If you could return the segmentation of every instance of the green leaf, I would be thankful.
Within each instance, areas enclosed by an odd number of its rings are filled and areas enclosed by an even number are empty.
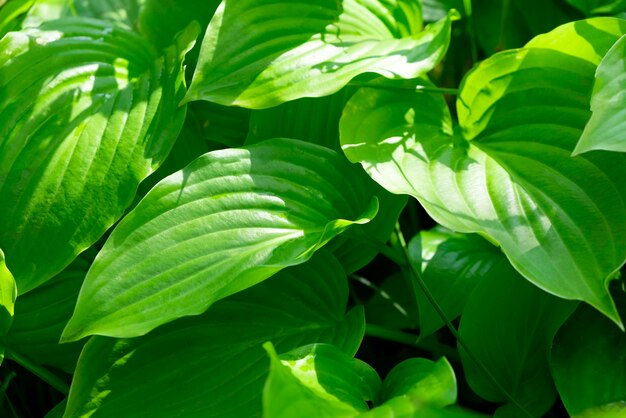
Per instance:
[[[608,15],[616,14],[620,12],[626,11],[626,0],[566,0],[567,2],[581,11],[587,16],[602,14],[610,14]]]
[[[320,251],[306,264],[286,269],[260,284],[218,302],[204,314],[180,319],[139,338],[118,340],[96,336],[87,343],[79,361],[72,386],[65,417],[75,417],[93,413],[93,417],[128,417],[149,416],[162,417],[260,417],[262,409],[262,388],[268,373],[269,362],[261,344],[271,340],[279,351],[284,352],[315,342],[332,344],[351,356],[355,354],[362,338],[365,326],[362,308],[357,308],[344,315],[348,296],[347,280],[336,260],[326,252]]]
[[[574,416],[574,418],[623,418],[626,411],[626,401],[622,401],[620,402],[614,403],[595,408],[591,408],[581,413]]]
[[[178,108],[178,102],[184,92],[181,63],[190,41],[195,36],[193,28],[182,34],[177,43],[159,58],[148,44],[138,36],[105,22],[81,18],[70,18],[45,23],[40,27],[7,34],[0,42],[0,197],[0,245],[4,250],[21,294],[38,286],[58,273],[82,251],[95,242],[123,213],[132,200],[139,182],[153,171],[166,156],[176,137],[184,119],[185,108]]]
[[[403,93],[364,89],[356,93],[347,105],[340,125],[342,146],[349,160],[361,163],[369,174],[389,191],[415,196],[437,222],[457,232],[477,232],[498,243],[519,272],[542,289],[561,297],[586,301],[621,326],[621,322],[607,288],[610,280],[626,259],[626,189],[622,186],[626,173],[626,156],[617,153],[597,152],[571,158],[571,154],[589,116],[588,106],[595,67],[606,51],[626,29],[626,20],[599,18],[569,24],[531,42],[527,48],[499,53],[484,61],[465,78],[457,105],[460,128],[454,135],[450,114],[442,97],[424,93]]]
[[[375,285],[364,277],[358,277],[360,282],[368,287],[372,288],[376,293],[365,304],[365,313],[368,324],[376,324],[386,328],[398,330],[403,329],[412,329],[418,327],[418,308],[413,290],[409,286],[402,273],[398,272],[386,278],[380,287]]]
[[[65,0],[70,4],[70,8],[73,14],[77,16],[90,17],[113,22],[117,25],[133,30],[137,29],[140,12],[144,6],[145,0]],[[171,45],[175,39],[171,37],[167,46]],[[180,28],[180,30],[184,29],[186,25]]]
[[[575,303],[558,299],[546,293],[524,280],[502,256],[501,262],[493,267],[494,273],[487,276],[480,282],[467,301],[459,326],[459,337],[465,346],[459,344],[459,350],[468,383],[477,394],[489,401],[506,403],[495,415],[501,417],[542,416],[552,405],[556,397],[556,393],[548,365],[549,352],[555,333],[576,308]]]
[[[626,400],[626,355],[626,334],[616,329],[610,322],[590,309],[581,306],[557,333],[552,350],[551,365],[556,387],[569,414],[585,416],[583,412],[588,409]]]
[[[18,29],[24,16],[32,6],[35,0],[14,0],[4,5],[0,8],[0,39],[7,33],[13,30]]]
[[[262,281],[285,267],[305,262],[316,250],[354,223],[366,223],[376,214],[377,202],[363,186],[369,179],[337,153],[325,148],[294,140],[275,139],[245,148],[216,151],[204,155],[182,170],[161,181],[116,227],[88,273],[73,316],[63,334],[63,341],[74,340],[93,334],[127,337],[142,335],[159,325],[183,316],[200,314],[216,301]],[[340,185],[337,178],[346,179]]]
[[[355,0],[318,0],[306,2],[242,0],[236,1],[225,0],[219,7],[206,32],[192,84],[184,101],[205,100],[223,104],[259,109],[270,107],[298,98],[325,96],[338,91],[357,75],[367,72],[374,72],[389,78],[414,78],[431,70],[445,54],[449,40],[451,18],[447,17],[419,33],[421,24],[419,3],[405,0],[359,2]]]
[[[593,95],[591,101],[592,116],[587,125],[573,153],[578,154],[593,150],[604,150],[626,152],[626,139],[623,134],[626,127],[626,34],[619,39],[607,53],[597,68]]]
[[[17,296],[17,287],[13,276],[6,266],[5,257],[3,252],[0,248],[0,366],[4,358],[4,355],[6,344],[3,340],[13,323],[15,301]]]
[[[23,357],[28,357],[32,362],[42,366],[51,366],[69,373],[74,371],[83,343],[58,344],[61,333],[72,314],[78,295],[80,287],[89,267],[89,263],[80,256],[61,273],[41,286],[19,297],[15,309],[15,316],[13,325],[5,338],[5,342],[10,351],[19,353]]]
[[[374,400],[381,385],[380,379],[375,370],[362,361],[355,359],[331,345],[325,344],[314,344],[294,350],[279,357],[271,343],[265,343],[264,347],[270,358],[271,363],[269,376],[266,381],[263,393],[263,416],[267,418],[289,418],[297,416],[303,418],[330,417],[328,418],[351,417],[369,409],[366,402]]]
[[[202,130],[205,141],[224,145],[230,148],[235,148],[243,146],[249,131],[250,116],[251,110],[232,106],[228,107],[208,102],[194,102],[189,104],[189,108],[191,112],[196,118]],[[282,137],[291,137],[288,135],[278,135],[271,138]]]
[[[475,287],[486,277],[492,274],[501,274],[496,267],[502,260],[502,253],[490,243],[477,235],[462,234],[454,233],[439,226],[429,231],[423,231],[412,239],[408,247],[411,260],[421,271],[422,279],[450,322],[458,317],[462,312],[469,296]],[[442,319],[423,292],[418,289],[417,297],[419,310],[420,332],[420,338],[430,335],[445,325]]]

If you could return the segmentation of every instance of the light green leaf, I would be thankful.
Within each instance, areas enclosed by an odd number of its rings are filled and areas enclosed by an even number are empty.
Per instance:
[[[5,262],[5,257],[3,252],[0,248],[0,365],[3,362],[6,344],[3,340],[13,323],[15,301],[17,296],[17,289],[15,281],[12,274],[8,269]]]
[[[574,415],[573,418],[623,418],[626,413],[626,400],[618,402],[586,410],[579,414]]]
[[[546,293],[524,280],[502,257],[502,262],[493,268],[494,272],[480,282],[467,301],[459,326],[459,337],[474,358],[459,343],[459,349],[467,381],[476,393],[489,401],[506,403],[495,414],[499,417],[517,417],[542,416],[551,406],[556,398],[556,393],[548,365],[549,352],[555,333],[575,309],[576,303],[558,299]],[[480,367],[474,360],[481,362]]]
[[[462,234],[454,233],[444,228],[437,227],[429,231],[423,231],[412,239],[409,245],[409,253],[411,260],[421,271],[422,278],[433,296],[450,321],[454,320],[462,313],[466,302],[473,289],[488,275],[501,273],[496,267],[503,259],[501,252],[490,243],[477,235]],[[430,335],[445,325],[443,321],[424,293],[418,289],[417,297],[419,310],[420,338]]]
[[[566,0],[567,2],[581,11],[587,16],[606,14],[612,15],[621,12],[626,11],[626,0]]]
[[[240,149],[229,149],[205,154],[187,167],[163,180],[120,222],[107,241],[87,275],[73,316],[63,334],[63,340],[69,341],[93,334],[127,337],[142,335],[159,325],[183,316],[200,314],[216,301],[262,281],[285,267],[305,262],[316,250],[354,223],[367,223],[377,212],[377,202],[364,186],[369,179],[340,155],[328,149],[295,140],[275,139]],[[337,178],[345,179],[339,185]]]
[[[0,39],[7,33],[13,30],[18,29],[25,15],[31,7],[35,0],[14,0],[4,5],[0,8]]]
[[[304,97],[318,97],[331,94],[339,90],[357,75],[367,72],[377,73],[389,78],[415,78],[431,70],[445,54],[449,41],[451,17],[447,17],[421,32],[420,6],[418,2],[401,0],[360,2],[355,0],[319,0],[303,2],[256,0],[225,0],[219,7],[207,30],[201,49],[199,61],[188,93],[184,101],[205,100],[223,104],[259,109],[275,106],[284,102]]]
[[[101,337],[91,338],[83,351],[73,381],[65,417],[78,417],[93,413],[92,418],[105,417],[135,418],[139,416],[167,417],[171,418],[210,417],[248,418],[261,416],[263,385],[268,373],[269,360],[261,345],[271,340],[279,351],[284,352],[315,342],[332,344],[351,356],[355,354],[362,338],[365,327],[362,308],[357,308],[345,315],[348,293],[347,280],[336,260],[323,250],[305,264],[286,269],[258,285],[218,302],[207,312],[198,316],[182,318],[139,338],[118,340]]]
[[[626,34],[617,41],[604,57],[597,69],[593,95],[591,101],[592,116],[587,125],[573,153],[578,154],[593,150],[604,150],[626,152],[626,138],[624,134],[626,127]]]
[[[20,293],[25,293],[54,276],[73,260],[76,255],[95,242],[122,214],[132,200],[139,182],[153,171],[166,156],[176,137],[184,119],[185,108],[178,108],[178,102],[184,91],[181,64],[184,54],[195,35],[192,27],[178,39],[178,43],[159,58],[149,44],[136,35],[105,22],[81,18],[69,18],[45,23],[40,27],[7,34],[0,43],[0,190],[0,243],[6,254]]]
[[[5,338],[5,342],[10,351],[24,357],[29,358],[32,363],[42,366],[51,366],[69,373],[73,372],[81,350],[84,344],[80,342],[65,344],[58,343],[62,331],[72,314],[78,295],[80,287],[89,267],[89,263],[81,256],[58,275],[41,286],[19,297],[15,309],[14,323]]]
[[[626,28],[626,20],[601,18],[569,24],[530,43],[531,47],[500,53],[484,61],[465,78],[457,105],[461,132],[453,133],[450,114],[442,97],[423,93],[403,93],[364,89],[356,93],[346,107],[340,126],[343,149],[350,160],[360,162],[372,177],[391,192],[415,196],[437,222],[458,232],[478,232],[499,244],[517,270],[537,286],[560,297],[587,301],[621,326],[621,321],[608,291],[608,282],[626,259],[626,156],[617,153],[599,152],[572,158],[571,154],[589,116],[589,100],[596,64],[591,57],[602,56]]]
[[[552,372],[560,396],[569,414],[585,416],[584,411],[593,408],[626,400],[626,355],[626,334],[615,328],[610,322],[590,309],[581,306],[557,333],[552,350],[551,362]],[[626,406],[621,404],[622,414]],[[626,302],[623,295],[621,301]]]
[[[70,8],[73,14],[79,16],[96,18],[109,21],[129,29],[136,30],[138,25],[139,17],[140,12],[147,0],[67,0],[70,4]],[[174,37],[170,37],[167,47],[174,42]],[[188,25],[184,25],[180,30],[184,29]]]
[[[279,357],[271,343],[265,343],[264,347],[270,358],[271,363],[269,376],[266,381],[263,393],[263,417],[268,418],[291,418],[297,416],[301,418],[311,418],[326,417],[330,418],[353,417],[368,409],[366,401],[374,401],[381,384],[380,378],[373,368],[328,344],[317,344],[306,346],[282,355]]]

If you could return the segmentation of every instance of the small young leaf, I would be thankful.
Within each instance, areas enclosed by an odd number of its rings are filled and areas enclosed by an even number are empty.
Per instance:
[[[593,95],[591,101],[592,116],[587,125],[573,153],[578,154],[593,150],[604,150],[626,152],[626,138],[624,134],[626,127],[626,35],[623,35],[607,53],[597,68]]]
[[[349,418],[368,410],[367,401],[374,401],[381,384],[380,379],[376,371],[366,364],[327,344],[316,344],[302,347],[278,357],[272,344],[267,342],[264,346],[271,360],[270,372],[263,393],[263,416],[267,418],[289,418],[293,417],[308,418],[326,417],[330,418],[341,417]]]
[[[331,94],[339,90],[357,75],[367,72],[374,72],[389,78],[415,78],[431,70],[444,55],[449,42],[451,17],[447,17],[420,32],[421,20],[414,18],[420,14],[419,3],[405,0],[360,2],[353,0],[319,0],[303,2],[256,0],[225,0],[219,7],[207,30],[201,49],[199,61],[188,93],[184,101],[205,100],[223,104],[259,109],[275,106],[287,101],[305,97],[318,97]]]
[[[81,291],[75,312],[63,334],[63,339],[69,341],[93,334],[127,337],[143,335],[157,326],[182,316],[200,314],[216,301],[260,282],[287,266],[303,263],[317,250],[354,223],[367,223],[377,212],[377,202],[366,188],[368,178],[334,151],[296,140],[275,139],[244,148],[216,151],[204,155],[182,170],[161,181],[116,227],[90,270]]]
[[[626,400],[626,350],[626,334],[614,328],[610,322],[587,307],[581,306],[557,333],[552,350],[551,365],[556,387],[567,410],[572,415],[581,414],[581,418],[586,416],[583,412],[589,409]],[[626,405],[622,405],[622,414]],[[595,416],[590,413],[589,417]]]
[[[58,273],[82,251],[94,243],[119,218],[133,199],[138,183],[155,169],[167,155],[183,122],[185,110],[177,105],[185,90],[181,64],[185,53],[195,36],[193,28],[182,34],[177,43],[159,57],[146,41],[131,32],[115,27],[111,23],[84,18],[68,18],[45,23],[41,26],[7,34],[0,42],[0,202],[0,244],[5,252],[21,294],[33,289]]]
[[[315,342],[332,344],[350,356],[355,355],[363,336],[365,326],[362,308],[356,308],[345,314],[348,297],[347,280],[338,262],[323,250],[318,252],[305,264],[285,269],[270,279],[218,302],[202,315],[183,318],[161,327],[142,337],[122,340],[100,337],[90,338],[81,356],[73,381],[65,417],[83,416],[133,418],[141,416],[152,417],[186,418],[191,417],[217,418],[228,417],[238,418],[259,417],[262,411],[262,388],[268,373],[269,362],[261,344],[271,340],[278,351],[284,352]]]

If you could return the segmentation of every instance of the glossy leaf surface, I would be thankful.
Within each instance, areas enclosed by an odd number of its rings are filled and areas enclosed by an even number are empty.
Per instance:
[[[245,148],[216,151],[204,155],[182,170],[161,181],[116,227],[89,272],[80,294],[76,310],[63,335],[67,341],[93,334],[127,337],[142,335],[159,325],[183,316],[200,314],[216,301],[260,282],[287,266],[303,263],[319,248],[354,223],[366,223],[376,214],[377,202],[363,186],[369,179],[334,151],[295,140],[275,139]],[[341,185],[336,182],[337,178],[347,179]]]
[[[177,45],[167,50],[160,59],[146,42],[131,32],[112,27],[110,23],[82,18],[73,18],[44,23],[41,27],[10,33],[0,41],[0,197],[0,243],[6,254],[20,293],[30,290],[52,277],[72,261],[76,255],[95,242],[121,215],[132,200],[138,184],[165,158],[181,126],[186,111],[177,104],[184,90],[180,64],[188,45],[190,33],[183,34]]]
[[[470,357],[463,347],[459,345],[460,354],[468,383],[477,394],[490,401],[506,403],[495,414],[499,417],[541,416],[549,409],[556,398],[556,392],[550,373],[548,362],[551,343],[556,332],[575,309],[576,303],[558,299],[542,291],[522,278],[502,257],[502,262],[497,265],[498,272],[485,277],[472,293],[466,304],[458,330],[460,338],[475,358]],[[484,367],[477,366],[476,358]],[[483,367],[489,372],[490,376],[484,371]]]
[[[493,274],[499,275],[500,271],[497,266],[503,261],[501,252],[490,243],[477,235],[459,234],[439,227],[428,231],[423,231],[411,240],[409,247],[409,253],[411,260],[421,271],[422,278],[433,296],[447,317],[451,321],[458,317],[462,312],[466,302],[474,288],[486,277]],[[428,336],[444,326],[444,322],[422,291],[418,289],[417,295],[418,299],[420,330],[420,337]]]
[[[268,418],[289,418],[297,416],[303,418],[307,417],[350,418],[368,410],[367,401],[372,401],[376,398],[381,382],[377,372],[369,366],[332,346],[318,344],[303,347],[288,353],[278,356],[271,344],[264,345],[271,361],[270,372],[263,391],[263,417]]]
[[[624,134],[626,127],[626,36],[624,34],[606,54],[597,69],[593,95],[591,101],[592,116],[587,124],[575,150],[576,154],[593,150],[604,150],[626,152],[626,138]]]
[[[590,309],[581,306],[559,331],[556,336],[552,350],[551,365],[556,386],[567,410],[571,415],[581,414],[588,409],[598,408],[608,404],[623,402],[626,398],[626,355],[626,334],[615,328],[610,322]],[[581,382],[590,382],[582,385]]]
[[[609,280],[626,259],[626,189],[622,186],[626,173],[626,159],[622,154],[602,152],[572,158],[571,154],[589,116],[589,101],[595,68],[602,56],[626,29],[626,22],[617,19],[600,18],[568,24],[531,42],[527,48],[497,54],[483,62],[465,78],[457,105],[461,131],[453,134],[449,113],[442,98],[424,93],[393,93],[364,89],[356,93],[347,105],[341,124],[342,146],[349,160],[360,162],[374,179],[390,191],[415,196],[437,222],[458,232],[478,232],[498,242],[516,269],[539,287],[560,297],[586,301],[619,324],[620,320],[607,289]]]
[[[257,109],[265,108],[303,97],[318,97],[331,94],[339,90],[357,75],[367,72],[374,72],[389,78],[414,78],[431,70],[444,55],[449,41],[450,19],[445,18],[421,32],[421,8],[417,2],[398,0],[391,1],[319,0],[304,2],[257,0],[225,0],[219,7],[205,34],[196,71],[185,101],[202,100]]]
[[[347,280],[336,260],[326,252],[321,251],[305,264],[283,270],[267,281],[218,302],[202,315],[182,318],[139,338],[119,340],[96,336],[87,343],[77,367],[65,417],[74,417],[92,413],[92,417],[108,417],[133,418],[139,416],[196,417],[260,417],[262,410],[262,388],[268,372],[269,360],[261,345],[270,340],[283,353],[313,342],[332,344],[351,356],[356,352],[364,332],[363,309],[357,308],[344,315],[348,296]]]

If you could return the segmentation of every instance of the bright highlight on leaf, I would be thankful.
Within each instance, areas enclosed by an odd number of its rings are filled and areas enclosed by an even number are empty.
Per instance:
[[[304,262],[319,248],[354,223],[367,223],[377,212],[377,201],[369,193],[366,176],[333,151],[297,140],[275,139],[240,149],[223,150],[205,154],[187,167],[160,182],[114,230],[89,272],[80,294],[75,313],[63,334],[64,340],[74,340],[92,334],[131,337],[144,334],[157,326],[182,316],[200,314],[216,301],[262,281],[285,267]]]
[[[0,248],[0,339],[4,339],[4,338],[11,327],[13,321],[14,309],[17,293],[17,289],[14,278],[6,266],[5,257],[3,252]],[[4,357],[5,346],[3,341],[0,341],[0,365]]]
[[[350,160],[360,162],[372,177],[390,191],[415,196],[436,221],[459,232],[478,232],[498,242],[516,269],[537,286],[560,297],[587,301],[622,327],[621,321],[607,289],[609,281],[626,260],[626,191],[622,185],[626,176],[626,157],[616,153],[595,153],[572,158],[571,154],[589,116],[589,100],[595,67],[594,57],[605,52],[626,30],[626,21],[604,18],[572,23],[539,38],[527,48],[499,53],[484,61],[465,78],[457,105],[461,132],[453,133],[449,112],[442,97],[420,93],[403,93],[364,89],[356,93],[346,107],[340,128],[343,149]]]
[[[451,17],[447,17],[420,32],[422,22],[415,19],[420,13],[418,2],[399,0],[390,1],[314,0],[304,2],[259,0],[224,0],[211,21],[204,38],[197,67],[185,101],[206,100],[222,104],[262,109],[303,97],[318,97],[331,94],[339,90],[353,78],[363,73],[374,72],[389,78],[415,78],[433,69],[446,52],[449,41]]]
[[[193,27],[183,33],[176,44],[159,57],[146,41],[136,35],[105,22],[84,18],[69,18],[44,23],[41,27],[7,34],[0,42],[0,204],[0,244],[6,253],[20,293],[29,291],[57,274],[82,251],[93,244],[120,216],[133,199],[138,183],[155,169],[166,156],[178,133],[186,110],[177,107],[184,90],[181,65],[184,54],[195,37]]]

